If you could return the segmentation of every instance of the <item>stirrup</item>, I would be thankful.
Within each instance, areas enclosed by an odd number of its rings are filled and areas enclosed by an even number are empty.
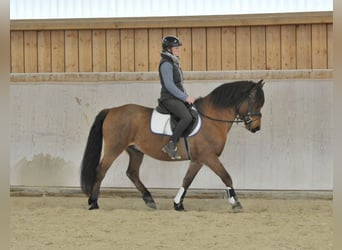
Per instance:
[[[163,152],[168,154],[171,158],[172,160],[181,159],[181,156],[178,154],[177,147],[174,143],[175,142],[170,141],[165,145],[163,146],[162,150]]]
[[[181,159],[181,157],[178,152],[179,151],[175,151],[172,155],[169,154],[172,160],[177,160]]]
[[[162,149],[162,153],[163,152],[169,155],[173,161],[174,160],[181,159],[181,157],[178,153],[177,151],[169,151],[163,147]]]

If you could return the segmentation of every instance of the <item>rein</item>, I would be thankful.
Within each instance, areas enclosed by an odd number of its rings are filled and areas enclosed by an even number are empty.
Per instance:
[[[239,123],[244,122],[244,120],[237,118],[236,118],[233,120],[226,120],[214,118],[207,115],[202,112],[197,108],[196,108],[198,113],[202,116],[210,120],[219,122],[230,123]]]

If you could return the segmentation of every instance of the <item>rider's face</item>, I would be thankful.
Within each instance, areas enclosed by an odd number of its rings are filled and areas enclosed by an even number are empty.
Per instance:
[[[174,47],[172,47],[171,50],[172,54],[176,56],[179,56],[180,52],[180,50],[178,46]]]

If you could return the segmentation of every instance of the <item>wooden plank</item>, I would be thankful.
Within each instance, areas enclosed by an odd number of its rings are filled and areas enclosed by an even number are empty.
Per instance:
[[[191,29],[189,28],[181,28],[180,30],[179,28],[177,34],[182,43],[182,45],[180,49],[180,62],[182,70],[186,71],[190,71],[192,68],[192,57],[191,53],[192,49],[192,45],[191,40],[192,40],[191,33]]]
[[[327,67],[327,29],[326,24],[313,24],[312,27],[312,67],[315,69],[326,69]]]
[[[328,52],[328,69],[333,69],[334,67],[334,48],[333,43],[334,45],[333,32],[333,24],[327,24],[327,36],[328,42],[327,40]]]
[[[250,27],[237,27],[236,30],[236,50],[237,56],[236,54],[237,62],[237,70],[250,70],[251,68],[251,46],[250,42],[251,38]]]
[[[296,29],[294,25],[284,25],[282,26],[281,27],[281,68],[284,69],[296,69]]]
[[[134,52],[135,54],[135,58],[134,63],[135,63],[134,67],[136,72],[139,72],[148,71],[148,63],[149,65],[148,58],[148,30],[146,29],[137,29],[134,34],[135,46]]]
[[[80,30],[79,33],[79,72],[92,72],[93,70],[93,62],[92,43],[92,31],[90,30]]]
[[[163,33],[163,37],[169,35],[177,36],[177,29],[175,28],[163,28],[162,31]]]
[[[78,61],[78,31],[72,30],[66,30],[65,33],[65,71],[68,72],[78,72],[79,68]]]
[[[10,33],[11,41],[10,45],[11,47],[11,67],[10,72],[13,73],[24,73],[25,69],[24,68],[24,35],[22,31],[13,31]]]
[[[92,50],[93,56],[93,71],[96,72],[105,72],[106,70],[106,31],[104,30],[93,30],[92,36],[93,38],[93,52]]]
[[[251,69],[253,70],[257,70],[266,69],[266,31],[265,26],[255,26],[251,27]]]
[[[37,58],[37,32],[35,31],[24,31],[24,48],[25,68],[25,72],[28,73],[34,73],[38,71]]]
[[[51,72],[52,68],[51,47],[51,35],[50,31],[38,31],[38,72]]]
[[[107,72],[119,72],[121,69],[121,65],[120,44],[120,31],[118,30],[108,30],[106,31],[107,49],[107,53],[106,57],[107,61]]]
[[[124,72],[133,72],[134,70],[134,30],[132,29],[121,29],[120,32],[121,53],[121,71]]]
[[[297,56],[297,69],[311,69],[312,67],[311,46],[311,25],[298,25],[296,30]]]
[[[206,42],[206,29],[204,28],[193,28],[192,31],[192,56],[193,66],[192,70],[195,71],[203,71],[207,70],[207,58],[206,47],[207,49]]]
[[[207,28],[207,38],[206,36],[207,42],[207,70],[212,71],[210,70],[217,71],[222,70],[221,58],[222,54],[221,47],[221,39],[222,41],[221,34],[221,28]]]
[[[52,72],[64,72],[65,70],[65,32],[63,31],[51,31],[51,43],[52,53],[51,57],[52,65]]]
[[[162,49],[162,29],[149,29],[149,71],[158,71],[158,68],[160,60],[160,53]]]
[[[222,33],[221,38],[222,39],[221,43],[222,49],[222,70],[236,70],[236,28],[234,27],[223,27],[221,33]]]
[[[281,26],[278,25],[274,26],[267,26],[266,29],[266,69],[269,70],[276,70],[281,69],[281,38],[280,40],[281,34],[280,27]]]
[[[155,17],[101,18],[91,18],[87,19],[81,18],[65,19],[21,20],[10,20],[10,30],[39,30],[90,29],[111,29],[154,28],[184,28],[195,27],[248,26],[277,25],[294,24],[323,23],[333,23],[333,13],[331,10],[326,12],[308,12],[297,14],[299,13],[275,13],[240,15],[219,15],[197,16],[169,16]]]

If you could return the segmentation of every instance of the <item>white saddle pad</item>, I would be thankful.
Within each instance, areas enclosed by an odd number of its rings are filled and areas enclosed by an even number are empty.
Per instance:
[[[172,135],[171,124],[171,115],[169,114],[164,114],[160,113],[154,109],[151,118],[150,127],[152,132],[157,134],[166,135]],[[189,135],[189,137],[195,135],[199,130],[201,126],[201,118],[202,117],[198,116],[198,122],[196,126],[193,130]]]

